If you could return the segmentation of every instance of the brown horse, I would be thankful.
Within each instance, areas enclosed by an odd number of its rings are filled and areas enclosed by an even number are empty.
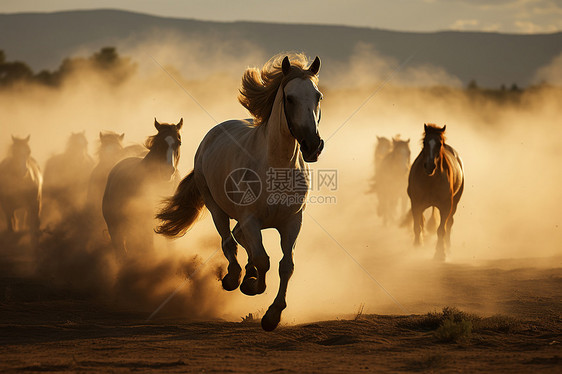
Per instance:
[[[453,217],[455,213],[464,188],[464,177],[463,164],[458,154],[452,147],[445,143],[445,132],[446,126],[440,128],[432,124],[424,124],[425,131],[422,150],[415,160],[410,170],[408,187],[407,191],[410,198],[412,214],[414,223],[415,245],[421,245],[421,234],[423,227],[423,211],[430,207],[436,207],[440,213],[440,224],[437,230],[438,237],[435,255],[435,259],[445,260],[445,247],[450,248],[450,232],[454,221]]]
[[[61,218],[67,217],[70,212],[82,209],[85,203],[90,175],[94,167],[94,161],[88,153],[88,143],[84,132],[71,134],[64,152],[50,157],[46,163],[44,174],[44,183],[43,188],[44,206],[42,219],[44,224],[50,218],[56,217]]]
[[[90,211],[101,221],[101,204],[107,180],[108,174],[116,163],[123,159],[124,148],[123,145],[124,133],[120,134],[110,131],[99,132],[99,147],[97,153],[99,160],[92,172],[90,177],[87,196],[87,203]]]
[[[146,145],[149,151],[144,158],[138,157],[125,158],[114,166],[109,174],[102,202],[102,211],[112,243],[118,257],[124,256],[128,249],[134,248],[137,252],[141,250],[151,250],[153,246],[153,231],[155,210],[162,197],[168,195],[175,189],[181,141],[180,130],[183,124],[183,119],[176,124],[160,124],[155,120],[154,125],[159,133],[148,138]]]
[[[401,219],[407,210],[407,199],[406,190],[407,186],[411,152],[409,146],[410,140],[401,140],[396,136],[392,141],[391,149],[381,160],[375,176],[375,185],[374,190],[378,198],[378,203],[377,214],[382,218],[385,225],[396,220],[396,211]]]
[[[0,204],[5,214],[8,227],[8,232],[13,233],[19,229],[16,211],[20,210],[24,210],[28,228],[30,231],[32,243],[37,244],[40,231],[40,225],[39,216],[41,208],[42,188],[42,175],[39,167],[37,163],[31,156],[31,151],[29,145],[30,136],[24,139],[20,139],[12,136],[12,143],[8,157],[0,163]]]
[[[382,137],[377,136],[377,143],[375,149],[374,155],[375,169],[375,175],[379,172],[382,161],[392,149],[392,144],[390,140],[384,136]]]

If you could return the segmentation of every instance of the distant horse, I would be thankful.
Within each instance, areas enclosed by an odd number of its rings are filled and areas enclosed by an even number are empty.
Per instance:
[[[392,149],[392,142],[388,138],[384,137],[377,136],[377,143],[375,149],[374,155],[375,171],[375,176],[379,172],[382,161],[386,156]]]
[[[3,160],[0,164],[0,204],[5,214],[8,228],[8,232],[12,233],[20,229],[15,211],[22,209],[25,213],[26,221],[31,234],[32,241],[36,244],[39,236],[40,224],[39,216],[41,208],[42,188],[42,176],[38,164],[31,156],[31,151],[29,145],[30,136],[24,139],[20,139],[12,136],[12,143],[8,157]]]
[[[445,260],[445,247],[450,247],[450,232],[454,221],[453,217],[455,213],[464,188],[464,177],[463,164],[458,154],[452,147],[445,143],[445,132],[446,126],[440,128],[432,124],[424,124],[425,131],[422,150],[412,165],[409,176],[408,192],[411,202],[412,215],[414,223],[415,245],[421,244],[421,232],[423,228],[423,211],[430,207],[436,207],[440,214],[440,224],[437,230],[438,237],[435,255],[435,259]]]
[[[309,184],[308,168],[305,162],[316,162],[325,144],[318,133],[321,94],[317,87],[320,58],[316,58],[307,70],[307,58],[300,53],[289,56],[275,56],[267,62],[261,70],[255,68],[247,69],[243,75],[239,101],[254,116],[253,120],[232,120],[221,123],[209,131],[201,143],[195,156],[194,169],[180,184],[173,197],[168,200],[168,205],[156,216],[163,221],[156,231],[165,235],[174,237],[185,234],[204,206],[208,208],[222,240],[222,249],[229,262],[228,272],[222,281],[223,288],[230,291],[239,287],[245,295],[262,294],[266,288],[266,274],[270,267],[270,261],[262,242],[261,229],[274,228],[280,233],[283,257],[279,265],[280,285],[276,298],[263,317],[261,322],[263,329],[270,331],[276,328],[280,320],[282,311],[286,308],[286,294],[288,283],[294,269],[293,249],[302,224],[302,216]],[[275,185],[275,171],[287,172],[301,183],[297,189],[291,189],[285,184]],[[237,259],[237,241],[248,253],[245,278],[240,286],[241,268]],[[293,205],[282,199],[276,199],[281,193],[298,197]],[[237,223],[231,234],[230,219],[236,219]]]
[[[134,247],[138,250],[152,248],[153,221],[157,205],[161,198],[171,193],[176,186],[172,184],[177,174],[177,164],[179,160],[181,140],[180,131],[183,124],[183,118],[176,124],[160,124],[155,120],[155,127],[159,133],[148,138],[146,145],[149,151],[144,158],[136,157],[126,158],[115,165],[109,174],[102,202],[102,211],[111,239],[114,248],[119,256],[125,255],[128,249]]]
[[[72,133],[67,143],[66,149],[63,153],[52,156],[46,163],[44,175],[44,213],[51,215],[61,214],[64,218],[70,211],[81,209],[85,203],[90,176],[94,167],[94,162],[92,158],[88,153],[88,143],[84,132],[79,133]]]
[[[374,176],[372,180],[370,189],[367,193],[372,193],[376,192],[376,183],[377,175],[380,171],[380,166],[384,158],[392,149],[392,143],[388,138],[384,137],[377,136],[377,142],[375,147],[374,156]]]
[[[408,197],[406,193],[408,180],[408,176],[410,165],[410,158],[411,154],[409,146],[409,139],[405,141],[397,137],[392,139],[392,148],[384,157],[380,163],[375,179],[375,192],[378,198],[378,207],[377,212],[382,218],[385,224],[395,220],[397,210],[402,217],[407,209],[407,201]]]

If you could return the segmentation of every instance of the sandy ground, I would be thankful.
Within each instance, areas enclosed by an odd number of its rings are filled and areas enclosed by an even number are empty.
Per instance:
[[[359,315],[339,320],[323,321],[291,326],[283,324],[272,333],[262,332],[258,320],[238,322],[212,321],[190,321],[183,319],[161,317],[146,323],[146,314],[132,312],[50,288],[42,281],[10,276],[10,269],[4,268],[0,283],[0,371],[15,372],[119,372],[142,371],[179,372],[301,372],[333,373],[350,372],[405,372],[418,371],[441,372],[562,372],[562,273],[560,257],[541,261],[491,262],[477,267],[449,264],[442,265],[436,277],[447,280],[448,291],[440,295],[462,311],[470,305],[476,310],[489,300],[481,290],[495,296],[497,309],[502,311],[501,316],[467,314],[452,310],[461,324],[470,320],[470,329],[448,337],[443,335],[444,314],[439,310],[429,314],[413,315]],[[463,305],[459,304],[453,295],[462,293]],[[532,266],[528,264],[549,264],[555,266]]]

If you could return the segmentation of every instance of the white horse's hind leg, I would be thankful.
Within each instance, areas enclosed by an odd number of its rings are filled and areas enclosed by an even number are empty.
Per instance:
[[[294,271],[293,252],[294,246],[300,230],[302,222],[302,212],[294,217],[286,227],[278,230],[281,237],[281,246],[283,253],[283,257],[279,264],[279,268],[280,284],[278,293],[273,303],[263,317],[261,321],[262,328],[267,331],[271,331],[276,328],[280,321],[282,311],[286,308],[286,296],[288,283]]]

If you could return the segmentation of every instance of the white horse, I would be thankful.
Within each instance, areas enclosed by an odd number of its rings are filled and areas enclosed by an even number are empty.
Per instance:
[[[293,249],[302,224],[302,216],[309,184],[308,169],[305,162],[316,162],[325,144],[318,133],[321,94],[317,87],[320,62],[318,56],[306,70],[307,58],[299,53],[288,56],[278,55],[269,60],[261,70],[255,68],[246,70],[243,77],[239,100],[253,115],[254,120],[232,120],[221,123],[210,130],[201,143],[195,156],[194,169],[180,184],[166,206],[157,216],[162,222],[156,231],[167,236],[179,236],[184,234],[194,221],[205,204],[210,211],[217,230],[221,236],[223,253],[229,262],[228,272],[222,281],[224,290],[233,290],[239,287],[244,294],[253,295],[264,293],[266,287],[266,273],[270,267],[270,261],[262,242],[261,229],[274,228],[280,233],[283,257],[279,265],[280,286],[277,296],[261,321],[263,329],[269,331],[275,329],[280,321],[282,311],[286,308],[286,295],[288,282],[294,270]],[[275,182],[274,173],[280,170],[289,173],[294,178],[292,188],[286,184],[264,186],[266,181]],[[248,253],[248,262],[244,279],[240,286],[241,267],[237,260],[237,242],[242,245]],[[288,200],[271,198],[277,193],[289,194],[297,199]],[[237,220],[237,225],[230,232],[230,219]]]

